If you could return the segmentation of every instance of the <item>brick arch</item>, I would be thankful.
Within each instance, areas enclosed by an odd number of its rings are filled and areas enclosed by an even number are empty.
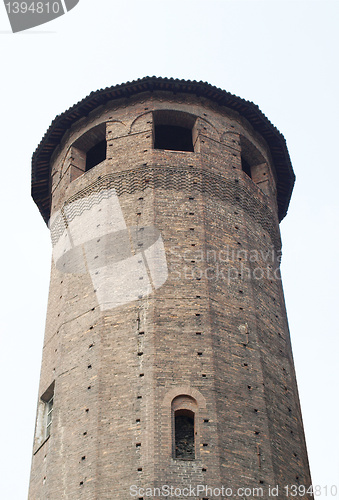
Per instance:
[[[176,396],[171,403],[172,411],[176,412],[175,411],[184,409],[189,410],[195,413],[198,411],[198,404],[196,400],[196,399],[191,396],[184,394]]]
[[[120,120],[112,119],[108,118],[106,122],[106,130],[107,138],[108,140],[112,140],[120,137],[127,134],[128,132],[128,128],[127,124]]]
[[[130,124],[128,130],[128,134],[131,134],[137,132],[146,131],[147,127],[145,127],[145,122],[142,120],[146,120],[149,121],[153,122],[152,118],[149,120],[148,117],[152,117],[152,113],[152,109],[149,109],[145,110],[134,118]],[[142,128],[141,130],[138,130],[139,122]],[[151,122],[150,127],[148,128],[151,128],[152,124]]]
[[[241,153],[248,161],[254,164],[260,164],[268,161],[267,159],[257,145],[246,137],[244,134],[240,133],[239,135],[240,139]]]
[[[198,116],[197,114],[198,125],[200,129],[200,132],[204,135],[203,129],[206,128],[206,130],[205,134],[210,138],[217,141],[220,141],[220,134],[216,126],[210,121],[200,114]]]
[[[220,141],[225,144],[228,145],[233,138],[237,140],[238,144],[239,147],[240,145],[240,134],[238,130],[234,129],[235,130],[227,130],[221,133],[220,137]]]
[[[171,409],[172,402],[176,397],[181,396],[188,396],[194,399],[197,403],[198,408],[201,410],[206,410],[206,401],[203,395],[196,389],[189,386],[180,386],[171,389],[167,393],[163,399],[163,407]]]

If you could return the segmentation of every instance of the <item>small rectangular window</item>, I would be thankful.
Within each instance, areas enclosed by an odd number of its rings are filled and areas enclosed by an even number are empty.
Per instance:
[[[42,394],[38,402],[37,416],[36,425],[36,429],[34,443],[34,454],[37,453],[44,443],[50,436],[52,432],[53,413],[54,401],[54,392],[55,382],[53,381],[46,391]]]
[[[53,382],[41,397],[41,409],[42,413],[41,417],[42,423],[42,439],[46,439],[50,436],[52,424],[53,416],[54,391],[55,382]]]
[[[49,401],[45,403],[46,409],[46,417],[45,432],[46,438],[50,436],[50,432],[51,428],[53,411],[53,404],[54,394]]]

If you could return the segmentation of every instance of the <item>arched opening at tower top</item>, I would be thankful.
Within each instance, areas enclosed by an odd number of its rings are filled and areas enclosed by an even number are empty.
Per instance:
[[[153,131],[154,149],[155,149],[190,152],[194,152],[193,133],[193,128],[197,117],[184,112],[169,110],[158,110],[153,113]]]
[[[107,146],[106,141],[104,138],[103,140],[91,147],[91,149],[87,151],[86,156],[86,171],[90,170],[92,168],[100,163],[106,159],[106,152]]]
[[[245,135],[240,135],[241,157],[241,169],[267,196],[274,197],[274,188],[276,175],[273,162],[269,163],[256,144],[248,139]]]
[[[106,159],[107,144],[106,137],[106,124],[102,123],[89,130],[74,142],[72,146],[71,157],[71,181],[75,180],[78,177],[102,162]]]
[[[248,176],[248,177],[252,178],[251,168],[250,164],[246,161],[244,157],[242,155],[241,160],[241,165],[242,169]]]
[[[169,150],[182,151],[194,151],[192,137],[192,131],[188,128],[172,125],[156,125],[155,128],[155,137],[154,148],[157,149]]]

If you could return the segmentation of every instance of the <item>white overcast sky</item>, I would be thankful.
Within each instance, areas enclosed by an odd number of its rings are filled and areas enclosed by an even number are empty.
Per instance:
[[[0,500],[25,500],[27,496],[49,279],[51,250],[48,230],[30,196],[31,156],[53,118],[94,90],[149,75],[165,76],[206,81],[256,103],[264,113],[286,138],[297,179],[288,215],[281,225],[283,244],[283,279],[308,450],[313,482],[322,486],[339,485],[338,378],[338,230],[339,211],[338,200],[339,178],[338,151],[338,92],[339,2],[323,0],[204,0],[157,0],[80,0],[78,6],[61,18],[27,32],[11,34],[4,4],[0,4],[1,102],[0,126],[1,132],[1,304],[2,308],[0,362],[1,396],[0,429]]]

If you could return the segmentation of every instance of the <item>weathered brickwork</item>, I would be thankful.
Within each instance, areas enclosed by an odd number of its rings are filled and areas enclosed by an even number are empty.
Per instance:
[[[269,145],[244,116],[203,96],[160,91],[139,93],[127,99],[115,99],[93,111],[68,129],[53,154],[50,165],[51,216],[78,200],[85,206],[89,193],[101,193],[106,189],[115,188],[127,227],[145,228],[153,225],[160,231],[166,252],[168,277],[165,283],[146,297],[102,311],[89,274],[63,273],[52,264],[50,289],[39,393],[39,397],[55,382],[51,433],[46,441],[36,430],[29,496],[30,500],[90,499],[103,500],[128,500],[131,486],[149,487],[197,485],[261,488],[268,499],[268,485],[281,487],[279,498],[286,498],[282,486],[294,484],[310,485],[310,476],[279,269],[280,249],[276,172]],[[176,121],[185,120],[184,114],[194,117],[193,136],[194,152],[153,149],[155,111],[174,111]],[[174,452],[174,412],[185,408],[195,414],[195,460],[176,460]],[[84,157],[82,149],[93,140],[90,134],[94,127],[97,140],[105,134],[107,142],[106,159],[83,174]],[[252,159],[252,179],[243,171],[241,156]],[[53,218],[54,229],[63,221]],[[192,498],[215,498],[204,495]]]

